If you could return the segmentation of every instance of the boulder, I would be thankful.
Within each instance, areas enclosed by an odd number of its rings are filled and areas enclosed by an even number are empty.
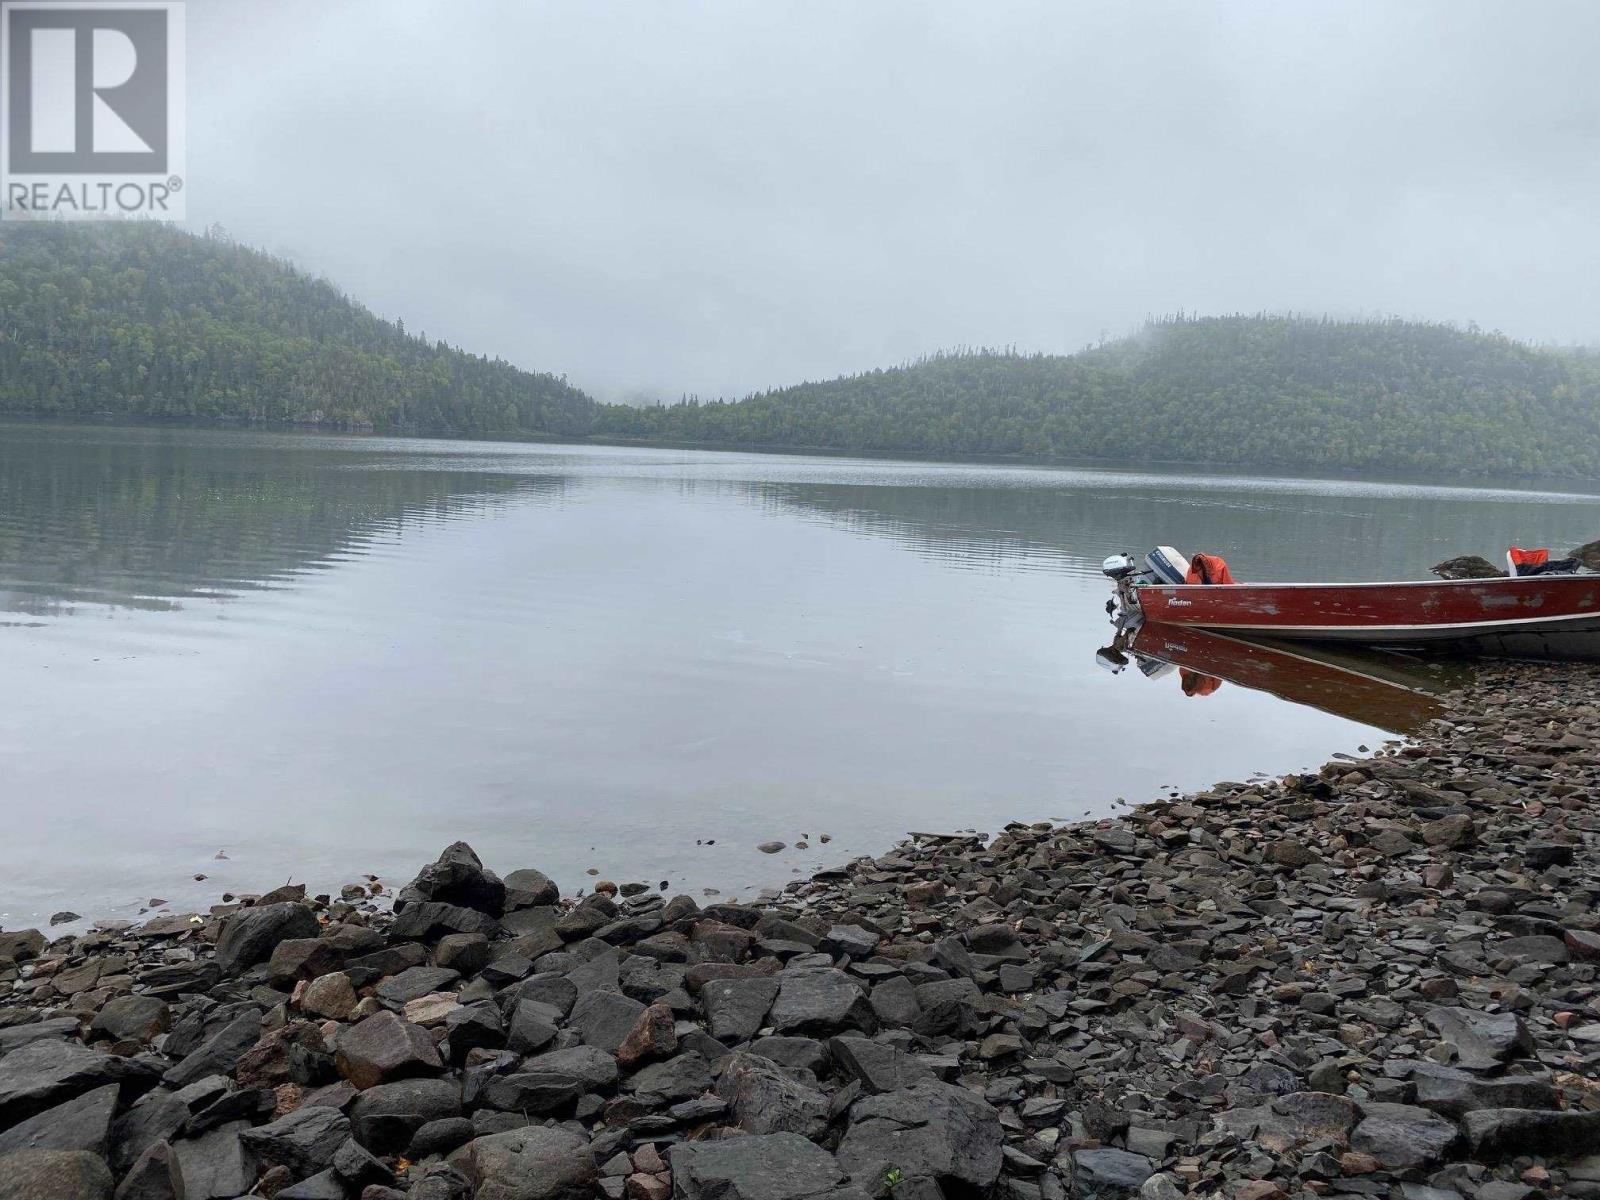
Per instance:
[[[114,1200],[186,1200],[187,1193],[181,1167],[174,1151],[167,1141],[158,1141],[147,1148],[138,1158],[117,1187]]]
[[[1445,580],[1476,579],[1504,577],[1507,572],[1480,556],[1474,555],[1465,555],[1447,560],[1430,568],[1431,572]]]
[[[240,1013],[203,1040],[200,1045],[167,1070],[162,1079],[171,1087],[180,1088],[211,1075],[231,1073],[244,1055],[261,1039],[262,1021],[259,1010],[250,1009]]]
[[[792,1078],[776,1063],[749,1052],[737,1052],[727,1063],[717,1084],[717,1093],[727,1104],[738,1126],[753,1134],[792,1132],[814,1139],[820,1138],[827,1129],[830,1099],[820,1091]]]
[[[623,1069],[632,1069],[647,1062],[665,1059],[676,1053],[678,1043],[674,1015],[670,1007],[663,1003],[657,1002],[650,1005],[638,1018],[616,1051],[616,1059]]]
[[[216,944],[216,963],[226,975],[234,975],[253,965],[267,961],[279,943],[288,939],[315,939],[321,931],[315,913],[302,903],[286,902],[244,909],[226,918]]]
[[[269,1124],[243,1131],[240,1137],[245,1147],[266,1163],[285,1166],[298,1180],[331,1167],[335,1153],[351,1132],[351,1122],[337,1109],[325,1106],[301,1107]]]
[[[436,940],[453,934],[476,933],[490,940],[499,932],[500,926],[498,919],[488,913],[466,906],[430,901],[417,901],[407,905],[403,911],[398,912],[389,931],[391,937],[399,941]]]
[[[654,1098],[664,1101],[687,1101],[699,1096],[712,1086],[712,1078],[707,1058],[696,1052],[685,1052],[663,1062],[647,1066],[624,1082],[624,1088],[643,1098]]]
[[[531,1126],[475,1139],[449,1155],[448,1163],[460,1170],[475,1187],[475,1200],[592,1200],[599,1174],[587,1142],[580,1136],[563,1129]]]
[[[109,1169],[99,1156],[86,1151],[36,1149],[17,1151],[0,1158],[0,1200],[111,1200],[113,1183]]]
[[[397,1079],[436,1072],[443,1067],[434,1041],[424,1030],[385,1010],[339,1032],[335,1048],[335,1061],[340,1074],[358,1089],[364,1089]]]
[[[676,1200],[810,1200],[827,1196],[840,1187],[846,1176],[830,1153],[798,1134],[780,1133],[771,1135],[676,1143],[667,1154],[673,1177],[673,1194]]]
[[[729,978],[709,980],[701,989],[701,1002],[707,1015],[707,1029],[712,1037],[729,1044],[747,1041],[754,1037],[764,1023],[779,989],[778,980],[770,978]]]
[[[301,1011],[309,1015],[337,1021],[349,1020],[360,1000],[348,974],[343,971],[335,971],[317,977],[308,983],[301,997],[300,1004]]]
[[[1216,1120],[1242,1137],[1252,1138],[1268,1149],[1280,1153],[1294,1150],[1309,1143],[1324,1141],[1339,1145],[1346,1144],[1356,1121],[1356,1105],[1346,1096],[1323,1092],[1303,1091],[1278,1096],[1255,1108],[1236,1109],[1219,1115]]]
[[[110,1131],[119,1096],[120,1087],[112,1082],[39,1113],[0,1133],[0,1156],[22,1150],[40,1150],[87,1151],[103,1158],[107,1154]]]
[[[218,1128],[198,1138],[188,1138],[172,1143],[183,1175],[186,1200],[231,1200],[244,1195],[253,1187],[259,1173],[257,1162],[241,1141],[241,1134],[250,1127],[248,1122],[235,1122]]]
[[[1400,1171],[1431,1168],[1444,1161],[1461,1140],[1460,1132],[1454,1123],[1425,1108],[1393,1103],[1372,1103],[1362,1106],[1362,1118],[1351,1134],[1350,1145],[1353,1150],[1370,1155],[1385,1170]]]
[[[560,896],[559,888],[546,874],[534,869],[526,868],[511,872],[505,878],[505,911],[509,912],[531,908],[552,906],[558,903]]]
[[[1146,1156],[1114,1148],[1104,1147],[1075,1150],[1072,1155],[1072,1195],[1079,1200],[1118,1200],[1139,1195],[1142,1187],[1154,1173],[1153,1161]]]
[[[376,1154],[397,1154],[408,1146],[416,1132],[430,1123],[458,1118],[462,1110],[461,1088],[458,1082],[448,1079],[413,1078],[375,1086],[359,1093],[348,1107],[353,1135],[360,1144]]]
[[[0,1127],[7,1127],[82,1094],[115,1083],[125,1100],[133,1099],[156,1084],[156,1069],[147,1062],[110,1055],[70,1042],[49,1039],[29,1043],[0,1058]]]
[[[143,1042],[170,1028],[170,1008],[162,999],[146,995],[126,995],[115,997],[106,1003],[90,1024],[91,1034],[105,1037],[113,1041],[133,1040]]]
[[[1513,1013],[1491,1014],[1460,1007],[1437,1007],[1424,1012],[1424,1020],[1456,1049],[1458,1065],[1470,1070],[1494,1070],[1519,1054],[1533,1053],[1533,1040],[1524,1022]]]
[[[1457,1118],[1468,1112],[1491,1108],[1552,1109],[1558,1106],[1557,1093],[1552,1079],[1546,1076],[1512,1075],[1485,1078],[1471,1073],[1424,1061],[1415,1066],[1412,1073],[1418,1105]]]
[[[982,1098],[960,1087],[939,1082],[925,1082],[906,1089],[860,1099],[850,1109],[850,1124],[838,1149],[838,1162],[857,1185],[877,1195],[887,1189],[886,1176],[893,1167],[909,1177],[930,1177],[944,1187],[990,1188],[997,1179],[1001,1164],[1002,1131],[998,1112]]]
[[[894,1046],[857,1036],[849,1037],[842,1036],[829,1040],[828,1051],[845,1075],[860,1081],[863,1089],[871,1093],[889,1092],[904,1089],[935,1078],[933,1072],[913,1056]]]
[[[1491,1161],[1525,1155],[1554,1155],[1562,1157],[1579,1157],[1600,1151],[1600,1111],[1557,1111],[1514,1109],[1484,1109],[1466,1113],[1462,1123],[1473,1158]]]
[[[446,848],[435,862],[424,867],[415,879],[400,892],[395,901],[395,910],[399,913],[420,902],[432,902],[462,907],[497,918],[505,911],[506,885],[492,872],[485,869],[475,852],[465,842],[457,842]]]
[[[871,1032],[877,1025],[871,1006],[859,985],[845,972],[832,968],[786,970],[779,977],[779,990],[770,1012],[770,1022],[777,1032],[828,1032],[848,1027]]]
[[[618,992],[600,991],[581,995],[575,1003],[568,1019],[568,1025],[578,1033],[584,1043],[615,1055],[645,1009],[645,1005]]]

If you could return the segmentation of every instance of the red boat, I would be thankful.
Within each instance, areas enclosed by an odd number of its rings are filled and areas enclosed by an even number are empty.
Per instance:
[[[1193,583],[1172,581],[1192,574],[1182,556],[1164,547],[1153,551],[1140,571],[1126,555],[1108,559],[1104,569],[1117,583],[1123,623],[1147,622],[1287,640],[1341,642],[1390,647],[1451,646],[1480,652],[1559,657],[1600,657],[1600,573],[1543,574],[1482,579],[1363,583]],[[1184,565],[1185,573],[1178,576],[1173,563]]]

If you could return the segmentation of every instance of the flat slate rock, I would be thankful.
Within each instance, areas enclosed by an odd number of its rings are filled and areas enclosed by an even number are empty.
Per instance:
[[[839,1163],[828,1152],[797,1133],[780,1133],[709,1141],[680,1142],[672,1146],[667,1156],[673,1175],[674,1195],[682,1200],[809,1200],[834,1192],[846,1179]]]

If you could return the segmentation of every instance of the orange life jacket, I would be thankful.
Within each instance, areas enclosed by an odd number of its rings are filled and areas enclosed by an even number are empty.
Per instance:
[[[1508,557],[1512,564],[1518,567],[1532,565],[1542,565],[1549,561],[1549,548],[1525,549],[1511,547],[1508,551]]]
[[[1190,567],[1185,580],[1186,584],[1232,584],[1236,582],[1231,575],[1226,562],[1221,556],[1197,553],[1190,559]]]

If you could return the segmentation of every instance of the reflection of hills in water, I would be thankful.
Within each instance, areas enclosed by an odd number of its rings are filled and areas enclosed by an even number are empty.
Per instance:
[[[1564,495],[1335,484],[1299,491],[1275,480],[1253,493],[1233,479],[1216,488],[1127,481],[1108,476],[1102,486],[1091,476],[1062,487],[994,488],[757,483],[750,486],[759,502],[809,514],[858,533],[889,537],[929,557],[968,567],[1036,565],[1097,576],[1104,556],[1124,550],[1140,553],[1157,544],[1172,544],[1187,553],[1204,549],[1226,555],[1240,578],[1297,580],[1427,578],[1430,565],[1463,552],[1498,558],[1509,544],[1547,544],[1564,549],[1600,535],[1600,500]]]
[[[499,475],[412,468],[416,455],[340,452],[323,444],[298,448],[287,438],[275,443],[169,437],[156,430],[64,437],[59,427],[40,437],[24,426],[0,431],[0,610],[37,615],[64,615],[81,603],[160,610],[179,607],[185,598],[218,597],[261,588],[316,570],[411,524],[444,521],[516,498],[559,491],[567,482],[560,477]]]

